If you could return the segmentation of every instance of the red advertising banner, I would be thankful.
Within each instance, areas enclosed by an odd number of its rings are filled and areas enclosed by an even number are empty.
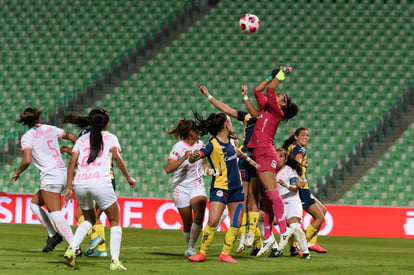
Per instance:
[[[326,219],[320,231],[319,235],[342,236],[379,237],[402,238],[414,238],[414,208],[390,207],[355,206],[343,205],[327,205],[327,210]],[[118,201],[120,208],[121,226],[126,227],[168,229],[182,229],[182,225],[181,220],[172,200],[166,199],[132,198],[120,197]],[[12,194],[0,193],[0,223],[39,224],[36,218],[32,213],[30,207],[30,201],[34,195],[20,194]],[[75,218],[76,202],[72,202],[61,209],[71,225],[76,224]],[[311,216],[304,212],[302,228],[306,228],[311,221]],[[221,230],[226,231],[229,224],[228,217],[221,226]],[[105,215],[103,215],[102,220],[106,225],[108,225]],[[205,213],[208,218],[208,206]]]

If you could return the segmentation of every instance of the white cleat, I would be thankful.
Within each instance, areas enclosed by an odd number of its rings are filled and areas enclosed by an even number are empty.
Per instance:
[[[267,254],[270,250],[271,252],[272,247],[275,242],[275,240],[273,234],[271,234],[271,235],[267,240],[263,240],[261,249],[259,251],[257,254],[257,257],[260,257]]]
[[[245,249],[245,245],[246,235],[242,235],[240,238],[239,246],[237,247],[236,252],[236,253],[240,253],[244,251]]]
[[[285,233],[281,234],[280,235],[279,250],[282,251],[283,251],[287,244],[289,239],[293,233],[292,229],[288,227]]]
[[[254,242],[255,237],[254,233],[247,233],[245,236],[245,243],[244,241],[245,246],[249,248],[252,247],[252,246]]]

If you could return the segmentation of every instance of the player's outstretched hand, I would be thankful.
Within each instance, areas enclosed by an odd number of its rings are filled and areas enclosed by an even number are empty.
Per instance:
[[[207,86],[206,88],[203,84],[202,86],[200,86],[199,90],[202,95],[207,98],[209,96],[209,92],[207,88]]]
[[[243,97],[246,96],[247,96],[248,89],[247,85],[243,84],[245,85],[241,85],[241,92]]]

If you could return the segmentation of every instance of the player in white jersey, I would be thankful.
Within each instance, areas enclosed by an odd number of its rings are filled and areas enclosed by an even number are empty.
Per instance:
[[[171,178],[172,188],[172,196],[175,204],[182,219],[183,225],[183,235],[187,245],[187,249],[184,256],[191,256],[197,253],[194,247],[201,232],[207,200],[203,171],[210,171],[208,166],[205,160],[200,160],[194,163],[189,163],[188,158],[194,150],[199,150],[203,145],[193,120],[180,119],[176,125],[170,130],[169,134],[173,134],[177,138],[182,139],[174,145],[169,155],[165,169],[166,173],[173,173]]]
[[[66,182],[66,167],[59,151],[59,139],[69,139],[73,144],[76,140],[76,136],[57,127],[44,124],[40,124],[40,116],[42,112],[33,107],[29,107],[24,110],[17,122],[28,126],[29,130],[21,137],[21,145],[23,152],[23,158],[18,169],[10,178],[10,184],[19,178],[20,174],[27,169],[32,161],[40,174],[40,187],[32,199],[30,206],[31,210],[48,232],[48,238],[42,252],[48,252],[53,250],[62,240],[62,234],[68,243],[72,240],[73,234],[67,221],[64,217],[61,211],[61,198],[60,194],[65,186]],[[46,205],[48,212],[44,211],[43,205]]]
[[[110,270],[127,270],[119,260],[120,248],[122,236],[122,230],[120,224],[120,219],[119,208],[117,202],[117,198],[111,182],[110,171],[111,165],[110,156],[112,155],[113,160],[124,175],[131,187],[135,187],[135,179],[130,176],[120,155],[121,149],[117,137],[107,131],[109,124],[109,113],[103,109],[98,108],[90,111],[89,116],[91,127],[91,131],[78,139],[73,148],[71,158],[68,167],[66,193],[65,191],[64,202],[66,203],[73,198],[73,189],[76,193],[77,201],[81,208],[85,219],[78,227],[71,243],[64,255],[65,263],[69,266],[73,267],[75,263],[76,249],[83,240],[88,232],[96,221],[94,203],[95,201],[105,213],[111,226],[110,241],[110,249],[112,260],[110,266]],[[78,168],[75,175],[75,167]]]
[[[287,219],[287,224],[292,230],[294,236],[299,246],[301,253],[303,259],[310,259],[310,256],[306,237],[300,226],[303,210],[301,201],[298,193],[299,185],[304,183],[299,182],[299,175],[302,175],[302,169],[300,164],[292,158],[288,158],[286,151],[282,147],[276,150],[280,160],[280,169],[277,174],[276,178],[278,183],[278,189],[281,197],[284,203],[286,219]],[[272,251],[272,254],[279,256],[283,256],[283,249],[281,246],[279,251]]]

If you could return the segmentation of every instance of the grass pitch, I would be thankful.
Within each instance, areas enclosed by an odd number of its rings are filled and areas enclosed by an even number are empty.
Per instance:
[[[191,263],[183,255],[185,248],[184,241],[181,231],[145,229],[124,228],[120,259],[128,269],[126,273],[137,274],[248,274],[403,274],[414,274],[414,239],[359,238],[355,237],[319,237],[319,241],[328,250],[327,254],[312,253],[312,260],[303,260],[298,257],[290,257],[287,248],[282,258],[257,258],[248,256],[247,251],[239,255],[232,253],[238,264],[220,263],[217,258],[221,250],[224,237],[222,232],[217,233],[209,250],[206,263]],[[109,269],[110,257],[102,258],[95,258],[82,256],[76,259],[80,269],[74,271],[63,263],[63,255],[67,245],[63,242],[57,246],[53,252],[47,253],[41,252],[46,240],[46,233],[41,225],[0,224],[0,274],[113,274]],[[89,240],[85,240],[81,247],[86,250]],[[109,242],[109,228],[106,228],[107,246]]]

